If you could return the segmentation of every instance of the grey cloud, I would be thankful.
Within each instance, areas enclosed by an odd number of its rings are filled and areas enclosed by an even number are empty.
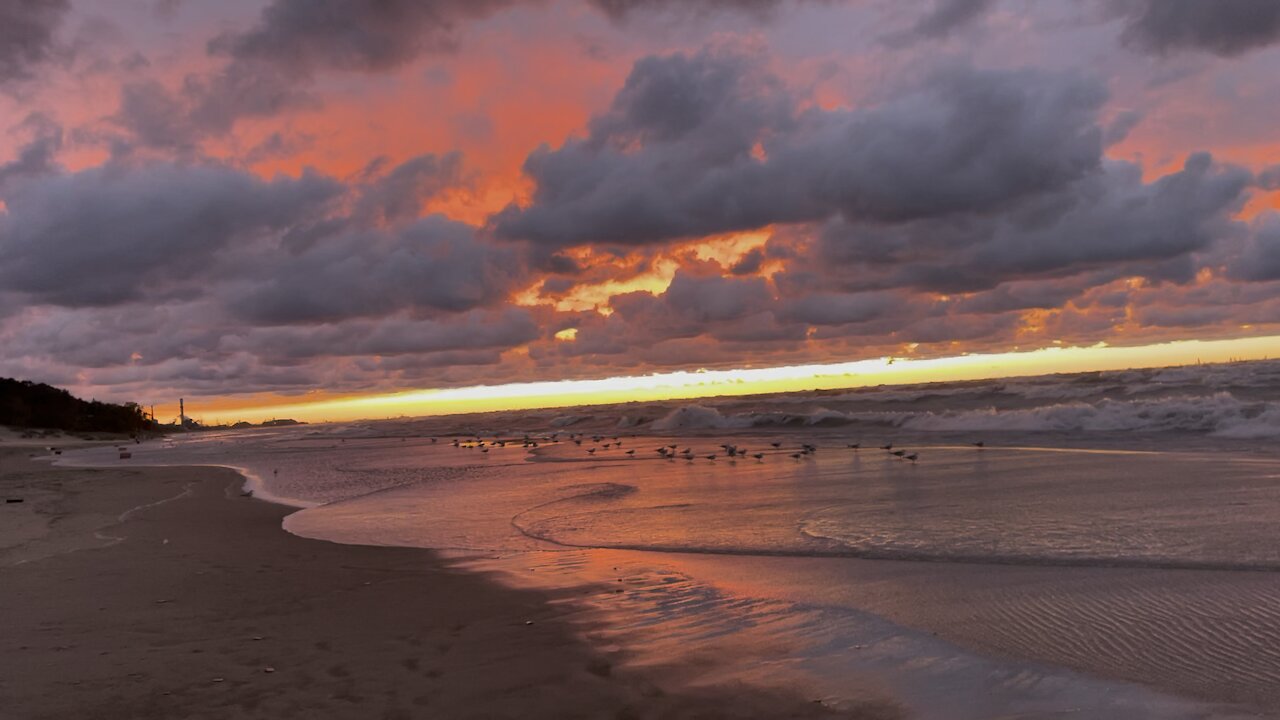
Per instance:
[[[313,174],[265,181],[223,166],[158,164],[141,167],[104,166],[72,174],[38,177],[6,192],[7,214],[0,217],[0,282],[6,290],[27,293],[38,301],[72,306],[115,304],[141,296],[143,290],[161,288],[202,273],[213,256],[230,245],[261,234],[281,231],[316,213],[341,192],[341,185]]]
[[[1270,45],[1280,38],[1280,4],[1270,0],[1128,0],[1112,8],[1123,16],[1124,22],[1121,38],[1125,44],[1147,52],[1163,54],[1181,50],[1201,50],[1225,57],[1237,56],[1249,51]]]
[[[760,17],[766,17],[784,4],[785,0],[589,0],[587,1],[613,20],[624,20],[633,14],[645,12],[658,12],[701,13],[721,11],[742,12]]]
[[[759,55],[730,48],[640,60],[607,113],[593,120],[588,138],[568,140],[559,150],[543,148],[530,155],[524,168],[537,185],[529,206],[510,206],[494,218],[500,235],[557,247],[599,242],[641,244],[783,223],[821,220],[835,215],[886,222],[1002,210],[1026,196],[1052,191],[1097,170],[1101,160],[1102,132],[1095,120],[1106,94],[1099,84],[1076,77],[1035,72],[980,71],[966,68],[938,72],[915,90],[872,108],[854,111],[795,111],[799,98],[771,73]]]
[[[251,260],[244,273],[260,273],[251,287],[229,304],[241,318],[256,324],[284,325],[331,322],[345,318],[384,315],[409,308],[421,311],[459,312],[501,301],[525,275],[523,263],[515,249],[490,244],[478,237],[473,227],[433,215],[394,231],[355,229],[322,237],[295,255],[273,254]]]
[[[1280,190],[1280,165],[1272,165],[1259,172],[1256,179],[1257,186],[1264,190],[1271,191]]]
[[[58,168],[55,158],[63,143],[63,129],[45,115],[34,113],[26,118],[16,129],[25,131],[31,135],[31,140],[20,148],[16,158],[6,163],[0,163],[0,198],[4,197],[6,184],[23,179],[50,173]]]
[[[976,21],[991,8],[996,0],[935,0],[932,9],[920,18],[912,27],[912,34],[929,38],[940,38],[959,28]]]
[[[1228,268],[1229,276],[1236,279],[1255,281],[1280,280],[1280,214],[1270,212],[1256,220],[1251,236],[1239,256],[1233,259]]]
[[[865,292],[848,294],[826,293],[809,294],[789,302],[783,312],[783,319],[810,325],[841,325],[865,322],[881,318],[892,311],[899,312],[910,303],[910,299],[898,293],[884,292]]]
[[[444,190],[458,185],[462,178],[462,154],[455,151],[444,155],[426,154],[412,158],[385,173],[370,180],[362,190],[355,212],[356,216],[379,222],[391,223],[415,218],[419,215],[422,203]]]
[[[938,292],[974,292],[1019,279],[1060,277],[1107,268],[1115,275],[1144,275],[1158,279],[1188,280],[1187,271],[1194,272],[1189,255],[1208,250],[1214,242],[1239,235],[1239,225],[1230,219],[1244,201],[1252,176],[1241,168],[1216,164],[1206,155],[1192,155],[1182,170],[1146,184],[1137,165],[1109,162],[1103,172],[1078,181],[1057,192],[1030,200],[1008,213],[956,223],[927,220],[886,227],[868,223],[839,223],[827,228],[818,241],[819,263],[812,270],[848,289],[906,286]]]
[[[209,43],[210,52],[228,55],[238,60],[263,60],[302,75],[325,69],[371,72],[392,69],[427,53],[452,51],[456,47],[458,28],[462,23],[481,18],[513,4],[516,0],[383,0],[374,3],[360,0],[275,0],[263,10],[258,24],[247,32],[223,34]]]
[[[54,51],[54,35],[70,7],[69,0],[7,0],[0,4],[0,84],[31,79],[33,67],[50,59]]]

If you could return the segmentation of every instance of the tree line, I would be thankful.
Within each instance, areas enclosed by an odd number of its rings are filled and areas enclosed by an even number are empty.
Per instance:
[[[114,404],[96,401],[86,401],[75,397],[66,391],[46,384],[0,377],[0,425],[27,428],[56,429],[71,432],[96,432],[135,433],[156,428],[156,424],[148,418],[140,406],[135,403]]]

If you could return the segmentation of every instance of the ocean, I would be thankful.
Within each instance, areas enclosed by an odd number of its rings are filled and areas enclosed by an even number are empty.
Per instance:
[[[919,718],[1180,718],[1280,716],[1280,360],[747,397],[198,433],[142,444],[123,462],[108,448],[67,453],[68,464],[224,465],[240,470],[254,495],[300,508],[284,522],[291,533],[337,542],[431,548],[511,584],[579,590],[582,621],[599,642],[627,648],[629,663],[687,668],[692,683],[748,682],[804,688],[817,701],[853,709],[872,699]]]

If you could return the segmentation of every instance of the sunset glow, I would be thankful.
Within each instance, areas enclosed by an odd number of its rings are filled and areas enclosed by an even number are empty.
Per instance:
[[[211,423],[257,422],[285,417],[311,422],[452,414],[538,408],[547,408],[866,387],[880,385],[972,380],[1055,373],[1069,373],[1270,358],[1280,349],[1280,336],[1221,341],[1182,341],[1157,345],[1129,347],[1052,347],[1034,351],[920,359],[884,357],[843,363],[734,370],[702,370],[594,380],[558,381],[455,388],[293,403],[282,398],[279,405],[207,410],[189,407],[193,415]]]
[[[1267,23],[1216,24],[1139,0],[1109,10],[1097,4],[954,0],[927,2],[498,0],[371,3],[327,0],[321,13],[304,0],[106,3],[54,0],[19,4],[22,30],[0,44],[0,259],[0,376],[48,382],[84,396],[152,405],[167,420],[182,396],[208,421],[293,414],[315,419],[669,397],[989,375],[1189,362],[1185,342],[1248,348],[1221,357],[1260,357],[1280,331],[1280,144],[1274,127],[1276,50]],[[918,361],[879,367],[891,355]]]

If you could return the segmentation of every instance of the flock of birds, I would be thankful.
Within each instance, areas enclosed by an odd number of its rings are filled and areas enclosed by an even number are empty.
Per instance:
[[[537,438],[525,434],[520,440],[495,438],[486,441],[478,436],[467,439],[455,438],[452,442],[453,447],[465,449],[477,449],[486,454],[492,448],[504,448],[512,444],[527,449],[536,449],[542,444],[562,442],[560,433],[553,433],[548,436]],[[811,443],[801,443],[797,450],[783,450],[783,442],[775,441],[770,443],[773,452],[755,452],[735,444],[722,443],[718,446],[724,456],[731,459],[748,458],[763,462],[767,455],[785,454],[797,461],[816,454],[819,446]],[[580,447],[589,442],[585,449],[586,455],[595,456],[598,451],[618,450],[631,459],[637,457],[637,449],[629,446],[623,451],[624,441],[620,436],[587,435],[583,433],[568,433],[566,441]],[[701,454],[688,447],[681,449],[679,444],[669,444],[653,449],[654,453],[668,460],[682,459],[691,463],[700,458],[713,462],[723,455],[719,452]],[[897,448],[890,442],[878,447],[892,456],[915,464],[919,459],[919,452]],[[848,443],[846,447],[855,451],[863,449],[860,443]],[[986,446],[983,441],[969,443],[980,450]]]

